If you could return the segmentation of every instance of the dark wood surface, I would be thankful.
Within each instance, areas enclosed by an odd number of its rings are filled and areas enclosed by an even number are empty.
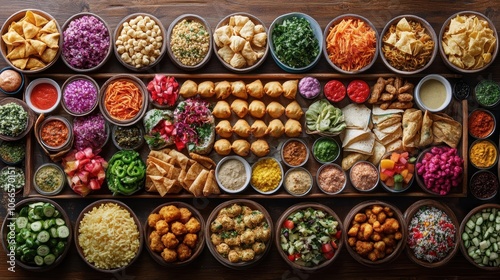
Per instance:
[[[4,22],[9,16],[19,10],[33,8],[43,10],[53,15],[61,25],[73,14],[84,11],[94,12],[106,20],[112,31],[123,17],[134,12],[147,12],[157,16],[166,27],[177,16],[186,13],[194,13],[206,18],[213,28],[222,17],[235,12],[247,12],[256,15],[268,26],[279,15],[294,11],[304,12],[314,17],[323,29],[335,16],[347,13],[361,14],[371,20],[380,32],[388,20],[402,14],[415,14],[426,19],[438,34],[443,22],[453,13],[464,10],[474,10],[487,15],[500,30],[500,13],[496,1],[403,1],[399,0],[383,1],[323,1],[319,0],[305,1],[262,0],[246,1],[185,1],[147,0],[51,1],[9,1],[1,0],[0,23]],[[475,279],[498,278],[500,273],[488,272],[476,268],[465,259],[460,252],[445,266],[437,269],[427,269],[414,264],[404,253],[392,263],[376,268],[368,268],[356,262],[345,249],[340,252],[341,256],[329,267],[313,274],[292,270],[279,256],[274,246],[261,264],[243,271],[228,269],[216,261],[207,248],[202,253],[190,266],[176,269],[159,266],[144,249],[136,263],[122,273],[114,275],[95,272],[82,261],[73,244],[66,259],[56,269],[43,273],[30,273],[17,266],[15,272],[8,271],[7,257],[4,251],[0,251],[0,279],[174,279],[264,279],[276,279],[373,278],[426,278]],[[322,203],[330,207],[343,219],[352,207],[366,199],[380,199],[394,204],[403,212],[420,197],[386,196],[378,197],[311,198],[306,200]],[[210,73],[229,73],[214,56],[204,68],[193,73],[185,73],[173,66],[166,56],[159,65],[146,74],[163,73],[196,75]],[[149,198],[145,199],[127,198],[122,200],[136,212],[143,223],[148,213],[158,205],[172,199]],[[483,203],[469,196],[464,198],[435,198],[444,202],[454,210],[460,222],[472,208]],[[255,199],[266,207],[275,221],[286,208],[305,199]],[[65,208],[74,223],[81,210],[95,199],[57,199],[58,203]],[[221,202],[223,198],[198,199],[184,198],[180,200],[196,206],[206,219],[213,208]],[[463,76],[473,86],[479,79],[490,78],[500,82],[500,67],[497,60],[493,66],[478,74]],[[99,72],[103,74],[128,72],[113,56]],[[249,74],[274,73],[283,73],[269,56],[262,67]],[[423,74],[435,73],[452,74],[439,58]],[[311,72],[317,75],[334,73],[324,58]],[[71,73],[59,60],[50,70],[37,75]],[[379,58],[376,64],[367,74],[383,74],[388,72]],[[0,211],[1,221],[6,216],[7,196],[3,193]],[[0,67],[6,66],[6,62],[0,59]],[[499,203],[498,197],[490,202]],[[498,143],[498,132],[495,139]],[[18,195],[17,200],[23,199]]]

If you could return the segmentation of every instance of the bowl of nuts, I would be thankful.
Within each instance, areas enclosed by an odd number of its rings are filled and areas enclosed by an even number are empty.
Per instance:
[[[159,63],[165,54],[166,50],[166,34],[165,29],[158,18],[152,15],[143,13],[135,13],[125,17],[117,26],[114,35],[114,53],[121,64],[127,68],[134,71],[144,71],[150,69]]]

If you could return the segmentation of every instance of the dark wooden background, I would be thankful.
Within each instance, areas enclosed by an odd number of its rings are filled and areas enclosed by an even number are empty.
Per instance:
[[[263,0],[245,1],[189,0],[183,1],[147,0],[45,1],[12,1],[0,0],[0,24],[18,10],[31,8],[43,10],[53,15],[61,26],[73,14],[84,11],[89,11],[100,15],[109,25],[113,31],[120,20],[127,15],[136,12],[148,12],[159,18],[166,28],[178,15],[189,13],[197,14],[207,19],[212,28],[226,15],[237,12],[247,12],[256,15],[268,26],[279,15],[295,11],[304,12],[314,17],[323,29],[335,16],[348,13],[359,14],[371,20],[380,33],[388,20],[402,14],[414,14],[425,18],[438,34],[443,22],[453,13],[466,10],[474,10],[487,15],[500,30],[500,15],[497,1],[429,1],[417,0],[411,1],[393,0],[389,1],[357,0],[346,1],[318,0],[303,1]],[[314,279],[335,278],[339,279],[364,278],[394,279],[421,278],[474,279],[498,278],[500,274],[477,269],[464,258],[460,252],[445,266],[435,269],[427,269],[414,264],[404,253],[392,263],[377,268],[368,268],[358,263],[350,256],[344,247],[338,259],[328,268],[313,274],[293,270],[281,259],[275,247],[265,258],[263,262],[252,268],[238,271],[227,268],[218,263],[206,247],[198,259],[187,267],[175,269],[159,266],[144,249],[136,263],[121,273],[113,275],[96,272],[83,262],[73,244],[69,254],[60,266],[51,271],[43,273],[30,273],[17,267],[14,273],[8,271],[6,253],[0,252],[0,279],[185,279],[291,279]],[[330,206],[343,220],[352,207],[368,198],[319,198],[310,200]],[[469,196],[465,198],[435,198],[450,206],[455,212],[459,221],[474,207],[484,203]],[[128,198],[123,200],[138,214],[141,221],[145,221],[147,214],[159,204],[164,203],[165,199],[146,199]],[[286,208],[305,199],[262,199],[257,201],[266,207],[275,221]],[[60,198],[57,202],[67,210],[73,222],[83,208],[94,200],[90,199],[69,200]],[[497,60],[494,65],[479,74],[463,76],[472,85],[482,78],[491,78],[500,82],[500,67]],[[211,198],[207,199],[182,199],[198,208],[206,218],[221,199]],[[384,196],[382,200],[395,204],[403,212],[419,198],[396,197]],[[213,57],[207,66],[191,74],[210,73],[230,73]],[[160,65],[147,73],[185,73],[173,66],[166,55]],[[266,73],[283,73],[269,55],[263,66],[251,74]],[[113,56],[99,72],[104,73],[116,73],[127,72]],[[450,73],[439,56],[423,74],[438,73]],[[59,60],[51,69],[38,75],[64,73],[71,73]],[[333,73],[324,57],[310,73]],[[368,73],[389,73],[379,58],[376,64]],[[3,194],[0,215],[2,221],[6,214],[6,195]],[[7,66],[6,62],[0,59],[0,67]],[[498,197],[490,202],[499,203]]]

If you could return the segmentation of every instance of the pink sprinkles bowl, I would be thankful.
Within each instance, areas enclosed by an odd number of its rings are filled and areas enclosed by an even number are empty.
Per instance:
[[[62,87],[62,107],[67,113],[73,116],[83,116],[92,112],[98,106],[98,99],[99,87],[95,80],[88,76],[84,75],[74,75],[66,80]]]
[[[82,12],[75,15],[68,19],[63,26],[62,47],[62,56],[63,61],[68,67],[77,72],[89,72],[100,68],[110,57],[112,49],[110,30],[104,20],[95,14],[86,12]]]

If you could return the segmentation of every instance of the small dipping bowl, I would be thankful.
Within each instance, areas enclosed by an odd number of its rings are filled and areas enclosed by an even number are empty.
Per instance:
[[[298,88],[300,95],[306,99],[313,99],[319,96],[321,92],[321,85],[318,79],[314,77],[308,76],[301,78],[298,85]]]
[[[95,80],[89,76],[80,74],[69,77],[62,86],[62,97],[61,104],[64,110],[69,114],[73,116],[82,116],[90,114],[98,106],[99,86]]]
[[[451,101],[452,97],[452,88],[450,82],[444,77],[440,75],[436,74],[430,74],[421,79],[417,85],[414,92],[415,92],[414,96],[417,107],[423,111],[427,110],[434,113],[442,111],[447,108]]]
[[[65,185],[66,180],[64,171],[60,166],[54,163],[45,163],[38,168],[35,172],[33,178],[33,183],[35,188],[37,192],[43,195],[51,196],[59,194],[61,192]]]
[[[250,184],[254,190],[262,194],[266,195],[275,193],[281,186],[283,182],[284,173],[283,168],[279,161],[272,157],[262,157],[256,162],[252,165],[252,172]],[[263,184],[262,189],[255,184],[258,182]],[[270,181],[276,181],[276,183],[271,186]],[[273,168],[275,172],[274,173],[269,170]]]
[[[298,197],[303,196],[309,193],[312,188],[313,184],[313,178],[311,174],[308,170],[303,167],[293,167],[288,170],[285,174],[284,180],[283,182],[285,190],[290,194]]]
[[[53,152],[57,152],[65,150],[73,144],[73,128],[71,124],[65,117],[61,116],[49,116],[42,121],[37,132],[41,143],[47,150]]]
[[[499,185],[499,180],[497,176],[492,172],[488,170],[479,170],[471,177],[469,187],[470,191],[477,199],[482,200],[487,200],[491,199],[495,197],[498,191]]]
[[[468,119],[468,129],[469,135],[477,139],[484,139],[490,137],[494,132],[496,128],[496,119],[494,115],[488,110],[479,108],[474,110],[469,114]]]
[[[499,104],[500,100],[500,85],[496,82],[492,80],[482,80],[474,87],[474,98],[479,105],[486,108],[494,108]]]
[[[0,160],[7,165],[20,165],[25,158],[26,154],[26,141],[23,140],[19,141],[6,141],[0,140]]]
[[[247,161],[243,158],[239,156],[234,155],[230,155],[223,158],[219,161],[217,165],[215,170],[215,174],[216,180],[219,186],[224,192],[232,194],[239,193],[245,190],[249,184],[252,174],[252,169]]]
[[[112,127],[111,134],[113,143],[117,149],[122,150],[137,150],[141,147],[144,142],[144,131],[141,125],[137,123],[130,126],[121,126],[113,125]]]
[[[326,136],[322,136],[316,140],[313,144],[312,149],[313,156],[317,162],[323,164],[333,162],[339,157],[340,153],[340,146],[334,138]]]
[[[55,80],[48,78],[38,78],[29,83],[26,89],[25,94],[25,99],[27,104],[35,113],[40,114],[48,114],[54,111],[58,106],[61,101],[62,96],[61,89],[59,85]]]
[[[25,81],[25,77],[23,73],[16,69],[12,67],[6,67],[0,70],[0,92],[9,95],[14,95],[20,93],[24,89]]]
[[[334,195],[342,192],[345,188],[347,184],[347,175],[345,171],[337,164],[333,163],[328,163],[323,165],[317,170],[316,175],[316,181],[318,186],[320,190],[326,194],[330,195]]]
[[[352,185],[355,189],[361,192],[368,192],[374,190],[377,186],[380,178],[378,170],[371,162],[367,161],[357,161],[350,169],[349,174],[349,178]],[[362,176],[358,176],[361,172]],[[370,172],[369,177],[367,172]]]
[[[303,140],[296,138],[290,138],[283,143],[281,150],[281,159],[283,163],[289,167],[297,167],[302,166],[308,161],[309,155],[309,150],[307,146]]]
[[[480,169],[487,169],[491,168],[497,164],[498,160],[498,148],[496,144],[492,141],[488,139],[476,139],[471,145],[469,151],[469,161],[475,168]],[[473,154],[477,154],[477,157],[472,156]]]

